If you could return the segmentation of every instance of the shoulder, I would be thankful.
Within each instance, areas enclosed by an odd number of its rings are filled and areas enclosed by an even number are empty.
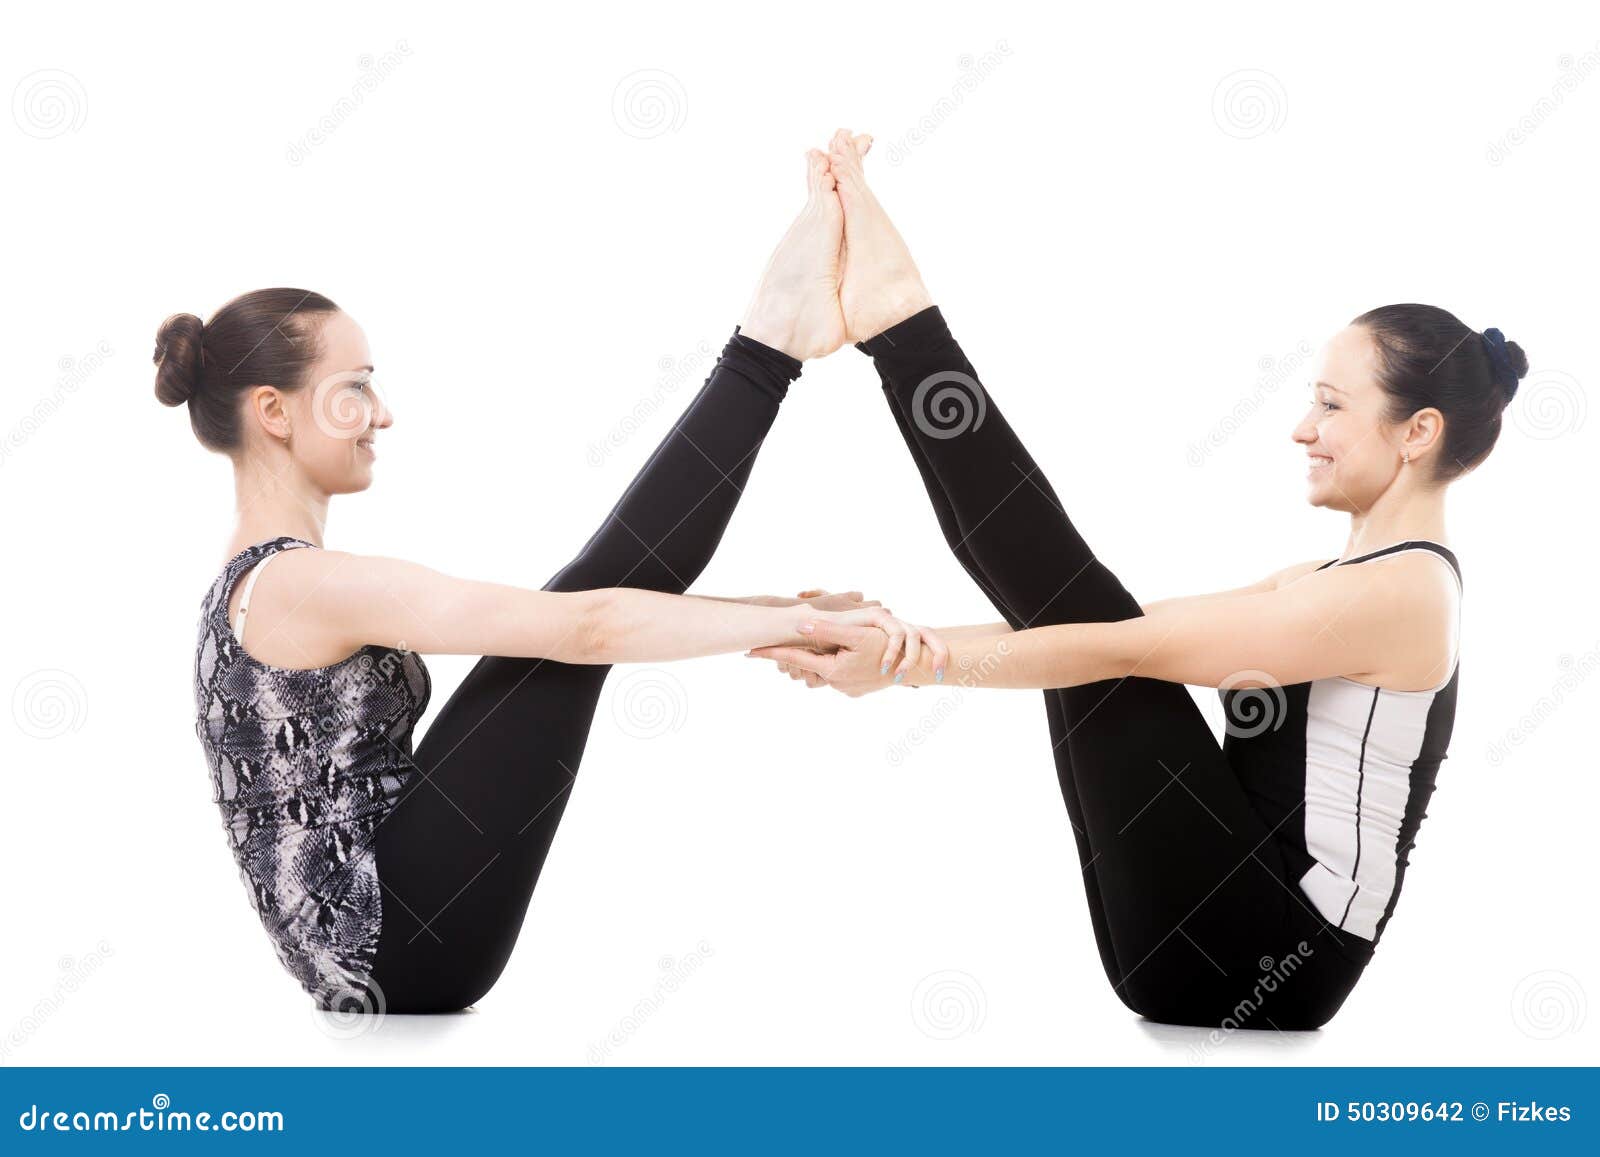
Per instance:
[[[1450,633],[1459,605],[1459,588],[1449,563],[1428,551],[1408,551],[1314,570],[1281,587],[1276,596],[1299,608],[1304,614],[1347,637],[1365,639],[1385,653],[1394,644],[1413,644]]]
[[[280,595],[297,598],[307,605],[338,610],[347,608],[352,602],[376,599],[405,583],[416,573],[425,570],[416,564],[395,558],[319,548],[282,551],[273,565],[275,586]]]
[[[1454,607],[1459,600],[1461,589],[1458,576],[1453,565],[1439,553],[1427,548],[1418,548],[1398,551],[1333,569],[1350,572],[1401,598],[1408,598],[1422,605]]]
[[[250,614],[252,621],[284,617],[297,612],[303,616],[334,608],[350,599],[369,595],[379,585],[369,557],[297,544],[264,554],[241,571],[231,593],[230,603],[235,613],[248,584],[250,591]]]

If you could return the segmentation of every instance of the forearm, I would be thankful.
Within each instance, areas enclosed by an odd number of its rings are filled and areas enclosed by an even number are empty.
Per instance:
[[[946,680],[936,681],[930,655],[925,654],[901,682],[905,685],[957,685],[974,688],[1017,689],[1065,688],[1133,674],[1138,662],[1134,633],[1127,626],[1143,622],[1137,619],[1110,623],[1063,624],[1020,631],[989,627],[957,628],[955,632],[939,631],[951,648]]]
[[[659,662],[744,651],[760,646],[781,644],[804,645],[810,640],[798,628],[818,616],[815,610],[747,604],[741,601],[669,595],[629,588],[589,592],[594,604],[587,615],[579,655],[562,661],[581,663]]]
[[[749,606],[781,608],[797,606],[807,601],[797,598],[788,598],[779,596],[759,595],[735,597],[687,594],[683,597],[727,604],[741,604]]]
[[[1007,635],[1014,633],[1008,623],[1003,622],[936,628],[936,632],[947,641]]]

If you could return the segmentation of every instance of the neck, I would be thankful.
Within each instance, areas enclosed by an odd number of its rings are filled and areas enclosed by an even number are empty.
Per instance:
[[[1350,558],[1402,541],[1427,540],[1446,545],[1444,486],[1401,485],[1397,483],[1389,487],[1369,509],[1352,513],[1349,535],[1343,557]]]
[[[328,495],[307,480],[287,453],[277,453],[265,458],[251,454],[235,463],[236,523],[234,542],[235,550],[280,536],[291,536],[321,547],[328,514]]]

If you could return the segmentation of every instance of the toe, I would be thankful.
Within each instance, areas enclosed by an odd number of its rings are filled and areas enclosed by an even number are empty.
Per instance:
[[[862,134],[854,137],[853,142],[854,147],[859,156],[864,157],[868,154],[873,143],[873,137],[869,134]]]
[[[845,153],[853,150],[853,136],[847,128],[839,128],[830,141],[830,151],[834,153]]]
[[[806,155],[806,167],[807,187],[808,191],[814,193],[827,187],[831,187],[831,180],[825,184],[823,179],[827,177],[829,164],[827,156],[817,149],[809,149]]]

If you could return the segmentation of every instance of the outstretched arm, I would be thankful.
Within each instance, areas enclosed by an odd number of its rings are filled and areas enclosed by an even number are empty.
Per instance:
[[[765,644],[808,645],[810,623],[875,625],[890,635],[908,635],[907,628],[877,606],[837,612],[823,611],[807,603],[772,607],[679,596],[632,588],[553,592],[457,578],[408,561],[327,551],[288,551],[276,565],[283,572],[269,595],[258,594],[250,619],[268,634],[290,638],[311,664],[334,661],[369,643],[421,652],[539,658],[578,664],[664,661],[739,651]],[[916,649],[920,659],[922,635],[918,634]]]
[[[1437,681],[1453,630],[1455,595],[1436,566],[1378,579],[1375,573],[1334,567],[1269,591],[1178,602],[1154,613],[1117,622],[1064,624],[1002,634],[941,631],[963,685],[999,688],[1062,688],[1136,675],[1201,686],[1285,685],[1333,676],[1426,684]],[[816,643],[841,648],[830,655],[781,646],[758,649],[755,654],[816,675],[844,692],[857,696],[891,684],[875,671],[877,640],[871,630],[818,624]],[[903,682],[914,686],[938,681],[924,661],[907,670]]]

